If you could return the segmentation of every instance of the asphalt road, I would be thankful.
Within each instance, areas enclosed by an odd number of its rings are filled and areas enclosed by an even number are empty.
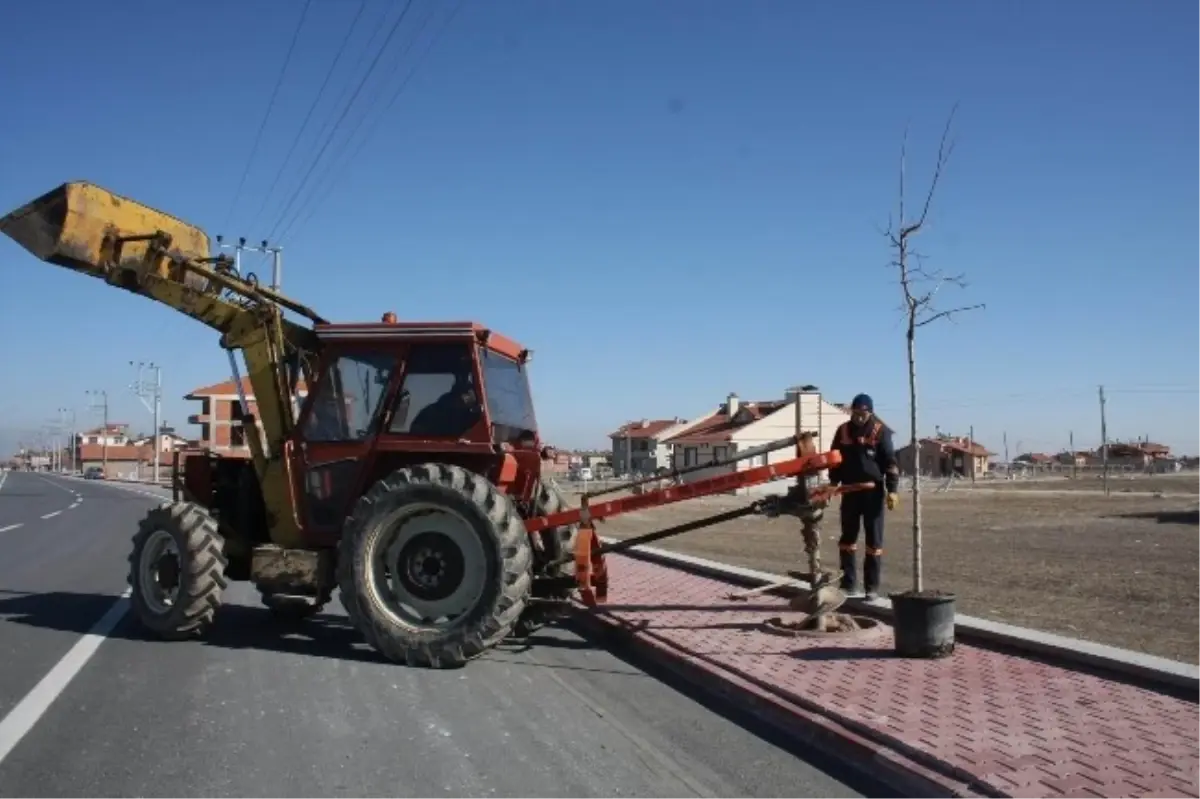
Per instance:
[[[25,473],[8,473],[0,490],[0,796],[794,796],[835,797],[885,794],[881,785],[775,741],[739,713],[651,677],[626,653],[608,652],[565,630],[546,631],[529,647],[499,649],[459,671],[415,670],[383,662],[361,643],[338,606],[315,620],[288,628],[274,624],[248,584],[232,585],[215,631],[206,641],[170,643],[145,640],[122,612],[129,538],[153,499],[116,485]],[[98,622],[112,628],[102,635],[88,635]]]

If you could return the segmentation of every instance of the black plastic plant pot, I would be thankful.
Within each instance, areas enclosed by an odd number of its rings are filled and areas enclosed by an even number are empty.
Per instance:
[[[920,592],[909,591],[890,595],[894,613],[894,648],[897,656],[908,658],[934,659],[947,657],[953,653],[955,644],[955,594],[928,589]]]

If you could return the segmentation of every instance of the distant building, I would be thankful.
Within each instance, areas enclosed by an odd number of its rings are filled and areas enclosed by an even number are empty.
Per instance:
[[[617,474],[651,474],[671,466],[674,450],[668,440],[694,427],[709,418],[710,416],[691,422],[679,418],[650,420],[646,419],[628,422],[609,435],[612,445],[611,464]]]
[[[918,441],[919,453],[919,467],[922,475],[937,477],[948,477],[952,475],[962,477],[977,477],[987,473],[990,456],[995,455],[985,447],[967,437],[940,435],[933,437],[923,438]],[[903,474],[910,475],[914,473],[914,451],[911,444],[897,450],[897,462]]]
[[[720,463],[747,451],[794,435],[796,430],[796,400],[791,393],[783,399],[744,402],[735,394],[729,394],[713,411],[665,441],[672,449],[673,464],[676,469]],[[818,434],[818,449],[828,450],[838,427],[851,417],[844,407],[825,400],[816,392],[799,394],[801,417],[805,430]],[[732,463],[698,470],[680,477],[684,483],[793,459],[797,451],[793,446]],[[739,490],[735,493],[774,493],[786,490],[787,481],[779,481]]]
[[[199,447],[209,449],[218,454],[249,456],[250,452],[239,415],[235,411],[239,401],[237,387],[231,379],[192,390],[183,398],[201,403],[200,411],[188,417],[188,422],[200,427],[200,435],[196,442]],[[241,381],[249,412],[257,417],[257,407],[250,379],[244,376]],[[298,390],[298,395],[303,398],[307,393],[302,384]]]

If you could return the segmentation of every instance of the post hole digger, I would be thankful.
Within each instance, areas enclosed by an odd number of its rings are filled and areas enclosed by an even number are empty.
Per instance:
[[[791,588],[794,592],[788,604],[793,610],[805,614],[811,622],[811,629],[820,632],[827,629],[829,616],[847,602],[848,596],[838,585],[842,573],[822,569],[820,527],[827,505],[838,495],[875,489],[875,482],[861,482],[838,486],[810,486],[808,480],[801,480],[783,496],[769,498],[763,511],[768,516],[794,516],[800,520],[800,532],[804,537],[804,553],[808,559],[808,571],[788,571],[787,579],[730,594],[727,599],[742,601],[783,588]],[[808,589],[801,588],[803,583],[808,583]]]
[[[732,471],[686,484],[573,508],[541,471],[545,456],[528,381],[529,349],[475,322],[399,322],[389,313],[380,322],[335,324],[239,270],[224,256],[211,257],[208,235],[196,227],[92,184],[68,182],[0,219],[0,230],[40,259],[156,301],[217,331],[228,356],[249,456],[218,455],[205,451],[176,453],[174,500],[149,511],[133,536],[129,575],[133,615],[152,633],[169,640],[201,635],[212,625],[228,581],[250,581],[273,613],[298,618],[318,612],[338,589],[349,618],[373,648],[394,662],[436,667],[457,666],[497,645],[523,620],[545,608],[602,602],[608,586],[603,554],[765,509],[765,504],[616,544],[599,545],[594,520],[781,478],[810,474],[838,464],[838,452],[818,453],[795,436],[726,461]],[[734,461],[795,445],[795,458],[738,471]],[[252,397],[247,396],[236,353],[242,353]]]

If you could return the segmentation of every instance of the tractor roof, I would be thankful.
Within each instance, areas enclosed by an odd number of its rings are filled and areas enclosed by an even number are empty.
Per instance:
[[[497,353],[520,360],[526,351],[519,343],[476,322],[397,322],[316,324],[313,329],[321,341],[355,342],[406,341],[415,340],[447,341],[468,339],[478,341]]]

